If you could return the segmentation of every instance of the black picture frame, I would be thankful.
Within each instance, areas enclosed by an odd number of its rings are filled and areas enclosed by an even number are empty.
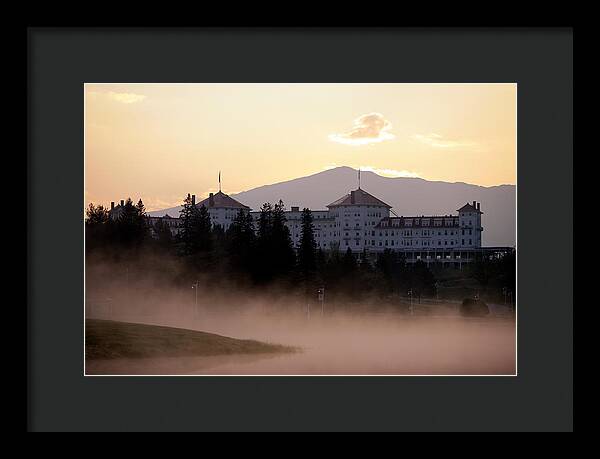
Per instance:
[[[32,431],[572,431],[573,416],[573,32],[571,28],[515,29],[339,28],[335,29],[161,28],[29,28],[28,33],[28,297],[27,422]],[[87,82],[514,82],[518,83],[518,377],[317,377],[207,377],[87,378],[83,376],[83,211],[84,207],[83,84]]]

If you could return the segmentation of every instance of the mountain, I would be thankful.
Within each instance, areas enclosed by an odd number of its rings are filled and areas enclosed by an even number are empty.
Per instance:
[[[395,213],[399,216],[439,215],[456,214],[456,210],[466,203],[474,201],[481,202],[483,234],[483,246],[514,246],[516,241],[516,187],[512,185],[503,185],[487,187],[458,182],[454,183],[426,180],[418,178],[394,178],[384,177],[369,171],[361,171],[361,188],[392,206]],[[257,211],[264,202],[275,202],[282,199],[288,209],[292,206],[308,207],[314,210],[326,209],[326,205],[331,203],[357,187],[357,171],[349,167],[338,167],[308,176],[274,184],[259,187],[230,196]],[[168,213],[172,216],[178,216],[180,207],[151,212],[150,215],[160,216]]]

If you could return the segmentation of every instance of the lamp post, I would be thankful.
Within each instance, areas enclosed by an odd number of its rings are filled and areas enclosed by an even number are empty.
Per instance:
[[[195,299],[194,316],[197,317],[198,315],[198,292],[199,282],[197,279],[196,282],[192,285],[192,289],[194,289],[195,293]]]
[[[410,304],[409,309],[410,315],[413,315],[413,300],[412,289],[409,289],[408,292],[409,297],[410,301]]]
[[[324,287],[322,287],[317,290],[318,295],[318,299],[321,304],[321,314],[323,317],[324,313]]]

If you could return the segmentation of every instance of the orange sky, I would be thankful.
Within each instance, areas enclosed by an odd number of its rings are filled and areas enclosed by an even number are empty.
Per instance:
[[[332,167],[344,165],[373,171],[383,176],[415,176],[430,180],[458,181],[488,186],[516,183],[516,85],[508,84],[85,84],[85,201],[107,205],[130,196],[136,200],[141,197],[150,211],[179,204],[188,192],[201,197],[218,188],[217,173],[222,170],[223,192],[232,193],[312,174]]]

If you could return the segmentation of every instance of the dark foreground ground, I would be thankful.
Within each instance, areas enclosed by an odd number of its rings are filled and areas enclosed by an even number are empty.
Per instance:
[[[126,315],[116,320],[144,323],[149,325],[90,320],[88,327],[88,357],[86,361],[86,375],[103,375],[516,375],[516,329],[514,316],[492,316],[484,318],[464,318],[451,313],[419,316],[392,313],[372,314],[355,314],[335,313],[322,317],[319,313],[296,317],[262,314],[256,310],[231,314],[222,314],[205,310],[195,315],[177,314]],[[101,347],[98,341],[100,334],[104,342]],[[265,344],[278,342],[285,346]],[[233,335],[239,339],[225,338]]]
[[[205,332],[172,327],[123,322],[108,320],[86,319],[86,345],[85,349],[86,361],[137,358],[155,358],[217,356],[236,354],[253,354],[287,352],[291,352],[294,348],[273,344],[269,344],[253,340],[242,340]]]

